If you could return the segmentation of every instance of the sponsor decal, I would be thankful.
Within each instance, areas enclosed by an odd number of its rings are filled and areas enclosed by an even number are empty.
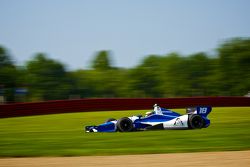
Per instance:
[[[175,121],[174,126],[183,126],[184,125],[180,118],[177,118]]]
[[[207,112],[207,108],[204,107],[203,109],[201,106],[200,110],[200,114],[206,114]]]

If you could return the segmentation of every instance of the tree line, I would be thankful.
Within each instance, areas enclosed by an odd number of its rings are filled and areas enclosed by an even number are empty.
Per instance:
[[[67,71],[64,64],[56,60],[52,59],[41,53],[36,54],[32,59],[27,61],[24,66],[20,67],[16,65],[8,51],[2,46],[0,46],[0,95],[8,102],[55,100],[74,98],[107,98],[126,97],[130,98],[141,97],[172,97],[205,96],[244,96],[250,89],[250,38],[234,38],[226,41],[218,46],[216,50],[216,55],[211,56],[206,53],[202,52],[186,56],[176,53],[171,53],[164,55],[148,55],[136,66],[132,68],[121,68],[115,67],[111,62],[110,51],[99,51],[94,58],[89,69],[83,69]]]

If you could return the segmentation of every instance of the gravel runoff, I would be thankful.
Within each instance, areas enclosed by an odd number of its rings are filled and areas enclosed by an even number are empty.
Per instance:
[[[0,167],[149,167],[160,166],[164,167],[166,166],[175,167],[179,166],[184,167],[184,166],[215,167],[250,167],[250,150],[248,151],[237,151],[215,152],[184,153],[157,154],[133,155],[127,155],[105,156],[90,156],[68,157],[43,157],[11,158],[0,158]]]

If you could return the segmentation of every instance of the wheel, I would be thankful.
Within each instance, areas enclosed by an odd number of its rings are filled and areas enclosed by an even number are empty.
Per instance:
[[[122,118],[117,121],[117,127],[118,131],[123,132],[129,132],[133,130],[133,123],[129,118],[125,117]]]
[[[110,118],[106,120],[105,123],[111,122],[112,121],[116,121],[116,119],[112,118]]]
[[[199,129],[203,127],[204,126],[204,122],[203,118],[199,115],[198,115],[194,114],[196,115],[190,115],[189,120],[189,124],[191,129]]]

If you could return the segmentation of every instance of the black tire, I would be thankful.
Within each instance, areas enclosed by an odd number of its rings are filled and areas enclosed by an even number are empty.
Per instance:
[[[107,123],[112,121],[116,121],[116,119],[112,118],[110,118],[105,121]]]
[[[192,129],[199,129],[203,127],[204,125],[204,119],[199,115],[195,115],[197,114],[193,115],[189,115],[189,127]]]
[[[123,132],[129,132],[133,130],[133,123],[129,118],[125,117],[122,118],[117,121],[117,127],[118,131]]]

